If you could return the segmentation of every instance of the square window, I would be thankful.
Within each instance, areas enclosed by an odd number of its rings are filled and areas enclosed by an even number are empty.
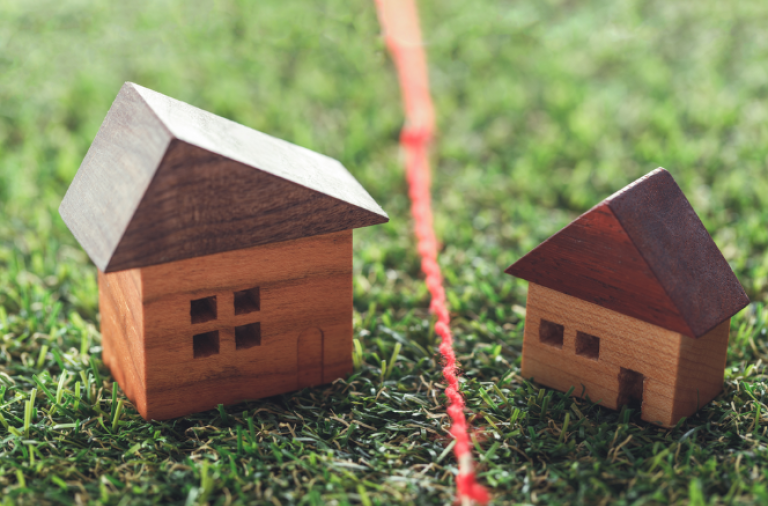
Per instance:
[[[596,361],[599,359],[600,338],[580,331],[576,334],[575,351],[577,355],[581,355]]]
[[[191,301],[191,307],[190,312],[192,324],[204,323],[205,322],[217,319],[217,309],[216,296],[213,296],[205,298]]]
[[[250,289],[234,293],[235,315],[247,314],[261,310],[260,309],[260,290],[258,286]]]
[[[212,331],[206,333],[195,335],[193,337],[193,342],[194,358],[199,358],[214,355],[219,353],[219,331]]]
[[[564,326],[541,318],[539,330],[539,337],[541,342],[548,345],[559,348],[563,347]]]
[[[260,324],[259,322],[235,327],[235,333],[236,349],[245,349],[261,345],[261,339]]]

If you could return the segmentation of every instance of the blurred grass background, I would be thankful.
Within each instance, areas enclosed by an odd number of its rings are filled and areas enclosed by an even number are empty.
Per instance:
[[[81,0],[0,1],[0,439],[0,486],[3,504],[448,504],[456,468],[449,451],[438,363],[413,241],[397,142],[402,119],[396,80],[384,47],[372,2],[178,1],[97,2]],[[440,129],[434,152],[436,221],[470,414],[475,428],[478,471],[499,504],[758,504],[767,502],[766,475],[765,361],[768,357],[765,326],[768,262],[768,4],[760,1],[520,0],[466,2],[419,2]],[[359,369],[352,377],[328,387],[231,407],[169,422],[143,422],[124,399],[99,361],[98,309],[95,270],[58,217],[58,205],[122,83],[129,80],[342,161],[393,218],[388,225],[355,231],[355,335],[362,345]],[[616,413],[529,384],[518,376],[526,284],[503,274],[504,268],[594,204],[659,165],[671,170],[754,302],[733,321],[725,394],[671,432],[647,425],[628,410]],[[396,343],[403,348],[391,366]],[[36,399],[25,419],[24,404]]]

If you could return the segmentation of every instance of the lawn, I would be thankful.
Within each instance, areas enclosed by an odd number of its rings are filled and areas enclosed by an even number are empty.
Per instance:
[[[439,358],[414,244],[397,139],[402,122],[397,83],[379,29],[372,1],[277,2],[248,0],[99,2],[80,0],[11,0],[0,3],[0,501],[4,504],[449,504],[457,470],[450,448]],[[474,428],[476,469],[498,504],[764,504],[768,502],[768,416],[766,402],[768,255],[768,3],[761,1],[521,0],[420,2],[439,128],[433,156],[436,223],[469,416]],[[123,81],[134,82],[341,160],[391,216],[390,224],[355,231],[354,332],[362,351],[356,373],[331,385],[164,422],[146,422],[138,416],[101,363],[96,270],[61,221],[56,209]],[[670,431],[646,423],[628,409],[617,413],[534,385],[519,376],[526,284],[502,273],[508,265],[603,198],[660,165],[672,172],[754,302],[733,319],[724,394]]]

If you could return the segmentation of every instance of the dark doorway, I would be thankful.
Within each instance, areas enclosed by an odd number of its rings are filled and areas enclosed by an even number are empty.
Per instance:
[[[641,411],[643,399],[644,376],[638,372],[621,367],[619,375],[619,393],[617,402],[618,406],[626,405],[630,408],[639,412]]]

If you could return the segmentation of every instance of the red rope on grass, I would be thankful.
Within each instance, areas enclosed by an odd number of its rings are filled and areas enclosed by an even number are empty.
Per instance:
[[[406,172],[418,250],[428,289],[431,295],[430,310],[438,317],[434,329],[441,339],[440,350],[444,360],[443,374],[448,385],[444,391],[450,402],[447,410],[452,422],[451,433],[455,440],[454,450],[459,466],[459,473],[456,480],[458,497],[464,505],[474,501],[480,504],[486,504],[490,497],[481,485],[477,484],[473,467],[467,421],[464,412],[465,403],[460,391],[453,343],[442,275],[437,260],[438,243],[434,232],[430,190],[431,180],[429,161],[429,147],[434,131],[434,111],[430,95],[425,55],[422,45],[417,11],[414,0],[376,0],[380,21],[384,30],[385,39],[396,66],[406,113],[406,124],[401,133],[401,142],[406,158]]]

